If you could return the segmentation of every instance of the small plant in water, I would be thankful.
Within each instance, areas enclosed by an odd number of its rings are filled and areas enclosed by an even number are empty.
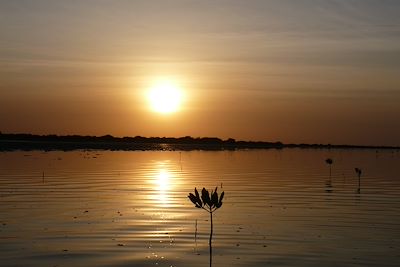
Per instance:
[[[360,182],[362,171],[360,168],[355,168],[355,171],[358,176],[358,193],[360,193],[361,187]]]
[[[329,166],[330,169],[329,170],[330,172],[329,173],[331,178],[331,165],[333,164],[333,160],[331,158],[327,158],[325,161]]]
[[[210,236],[209,240],[210,262],[210,267],[212,266],[212,247],[213,225],[213,212],[214,212],[222,206],[222,201],[224,197],[224,193],[223,191],[219,197],[218,198],[217,188],[216,186],[215,191],[211,191],[210,195],[209,191],[204,188],[202,189],[201,194],[201,198],[196,188],[194,192],[196,194],[189,193],[188,197],[195,206],[197,208],[203,209],[203,210],[207,211],[210,215]]]

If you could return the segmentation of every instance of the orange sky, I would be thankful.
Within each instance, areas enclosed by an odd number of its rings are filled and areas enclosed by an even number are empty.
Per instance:
[[[38,134],[78,134],[128,136],[215,136],[223,138],[292,142],[345,144],[400,145],[400,18],[400,2],[359,0],[347,1],[181,1],[30,1],[0,1],[0,132],[28,132]],[[179,82],[185,97],[179,112],[162,116],[151,111],[145,95],[151,84],[161,77],[169,77]]]

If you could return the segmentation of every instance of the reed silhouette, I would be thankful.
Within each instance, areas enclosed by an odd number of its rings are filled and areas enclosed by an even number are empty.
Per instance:
[[[197,233],[198,229],[197,225],[198,223],[196,218],[195,223],[195,231],[194,235],[195,241],[195,252],[197,252]]]
[[[210,195],[209,191],[204,188],[202,189],[201,194],[201,198],[197,190],[197,188],[195,188],[194,193],[196,194],[189,193],[188,197],[195,206],[197,208],[203,209],[203,210],[207,211],[210,215],[210,226],[209,249],[209,254],[210,258],[209,263],[210,263],[210,267],[212,266],[212,248],[213,226],[213,212],[214,212],[222,206],[222,201],[224,197],[224,190],[218,198],[217,188],[216,186],[215,191],[211,191]]]
[[[356,167],[355,170],[355,171],[358,176],[358,188],[357,190],[359,194],[361,190],[361,177],[362,171],[361,169]]]
[[[331,158],[327,158],[325,161],[329,166],[329,175],[331,179],[331,165],[333,164],[333,160]]]
[[[329,179],[326,180],[325,186],[326,186],[325,190],[327,193],[331,193],[332,191],[332,187],[333,189],[332,185],[331,170],[331,165],[333,164],[333,160],[331,158],[327,158],[325,161],[329,166]]]

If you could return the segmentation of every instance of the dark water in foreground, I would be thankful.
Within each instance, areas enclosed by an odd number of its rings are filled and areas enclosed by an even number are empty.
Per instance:
[[[223,207],[214,214],[214,266],[400,266],[400,153],[396,151],[352,150],[309,150],[285,149],[226,152],[150,152],[14,152],[0,153],[0,266],[208,266],[208,239],[209,227],[208,214],[194,207],[186,196],[195,186],[211,188],[222,184],[226,197]],[[357,193],[358,181],[354,167],[362,168],[361,193]],[[331,178],[325,160],[328,156],[334,159]],[[197,243],[194,238],[196,219],[197,220]]]

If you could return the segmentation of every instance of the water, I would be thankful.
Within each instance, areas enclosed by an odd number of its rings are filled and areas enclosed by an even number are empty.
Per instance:
[[[313,150],[286,149],[282,150],[267,150],[207,152],[203,151],[181,152],[142,151],[132,152],[38,152],[0,152],[0,266],[186,266],[208,266],[209,217],[205,211],[195,208],[186,196],[197,186],[212,189],[221,184],[226,196],[223,207],[214,214],[213,266],[400,266],[400,153],[396,151],[352,150]],[[358,180],[354,167],[362,168],[361,189],[358,194]],[[328,156],[333,159],[331,179],[325,160]],[[194,234],[197,219],[197,240]]]

